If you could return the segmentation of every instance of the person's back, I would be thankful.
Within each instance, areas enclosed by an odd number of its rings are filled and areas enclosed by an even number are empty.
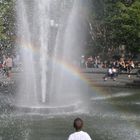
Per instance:
[[[91,139],[88,133],[83,131],[82,132],[83,122],[80,118],[76,118],[74,121],[74,124],[73,125],[76,131],[77,132],[72,133],[69,137],[68,140],[91,140]]]
[[[68,140],[91,140],[91,139],[87,132],[81,131],[77,132],[75,132],[70,135]]]

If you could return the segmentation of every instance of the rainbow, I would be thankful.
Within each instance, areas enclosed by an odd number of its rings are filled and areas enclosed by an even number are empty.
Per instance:
[[[99,86],[96,82],[96,80],[92,80],[92,81],[91,83],[91,79],[88,78],[82,71],[82,69],[81,69],[77,66],[74,64],[73,64],[69,61],[65,60],[60,57],[54,57],[52,58],[51,58],[56,66],[63,69],[63,73],[64,72],[68,74],[76,79],[81,80],[95,92],[101,94],[105,94],[106,96],[107,92],[102,88],[104,87]],[[33,45],[30,43],[23,43],[23,42],[22,40],[22,45],[19,47],[21,47],[23,51],[25,51],[33,53],[37,55],[39,55],[39,47],[35,45]]]

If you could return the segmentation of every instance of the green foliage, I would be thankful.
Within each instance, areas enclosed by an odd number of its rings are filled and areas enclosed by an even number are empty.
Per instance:
[[[5,50],[10,49],[14,46],[15,30],[15,8],[14,10],[15,1],[13,0],[1,0],[0,3],[0,50]]]
[[[140,52],[140,0],[92,0],[93,2],[90,6],[90,10],[91,14],[89,16],[88,21],[91,26],[90,30],[90,34],[92,37],[92,39],[89,35],[89,43],[88,41],[89,48],[87,54],[90,54],[95,51],[96,55],[99,51],[100,53],[105,52],[105,54],[109,47],[110,48],[117,48],[120,46],[124,45],[126,46],[126,50],[130,51],[134,53]],[[0,49],[3,50],[8,49],[12,49],[14,45],[15,39],[15,1],[17,0],[0,0]]]
[[[96,44],[100,44],[101,47],[102,45],[102,49],[106,48],[106,50],[111,47],[116,48],[120,46],[125,45],[126,46],[126,50],[131,52],[134,53],[140,52],[140,5],[140,1],[138,0],[99,0],[93,0],[93,4],[96,4],[97,9],[93,9],[94,16],[91,16],[90,18],[92,25],[95,28],[94,33],[96,37],[94,39],[94,45]],[[100,10],[99,8],[100,6]]]

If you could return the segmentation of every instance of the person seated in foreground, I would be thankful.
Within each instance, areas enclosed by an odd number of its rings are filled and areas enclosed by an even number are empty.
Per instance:
[[[108,77],[109,77],[115,81],[118,74],[117,75],[117,71],[115,67],[113,66],[109,68],[106,75],[105,74],[104,80],[106,81]]]
[[[73,127],[75,128],[76,132],[72,133],[69,137],[68,140],[92,140],[87,132],[82,131],[83,125],[83,120],[79,118],[77,118],[74,120]]]

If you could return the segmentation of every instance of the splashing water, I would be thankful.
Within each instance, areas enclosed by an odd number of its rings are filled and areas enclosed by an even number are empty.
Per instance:
[[[73,0],[67,1],[63,0],[31,0],[33,1],[21,0],[23,1],[18,0],[16,5],[17,9],[17,26],[18,45],[20,49],[22,60],[23,71],[21,75],[21,79],[19,85],[18,97],[17,98],[18,102],[17,104],[21,106],[27,106],[31,107],[35,106],[39,107],[45,104],[50,105],[66,105],[70,104],[75,103],[81,100],[80,93],[78,85],[78,80],[71,70],[72,69],[76,71],[75,65],[77,62],[77,58],[81,55],[81,51],[84,46],[85,36],[85,26],[86,26],[84,14],[80,17],[82,2],[79,0]]]

